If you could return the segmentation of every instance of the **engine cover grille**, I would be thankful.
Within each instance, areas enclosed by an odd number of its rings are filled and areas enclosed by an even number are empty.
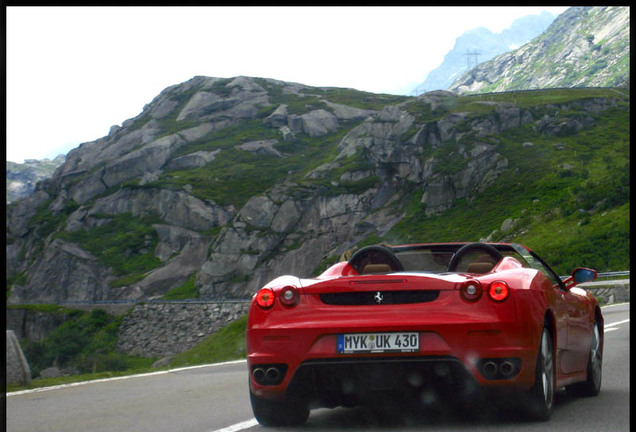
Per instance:
[[[353,306],[358,305],[385,305],[408,304],[432,302],[438,298],[440,290],[399,290],[397,291],[372,291],[354,292],[332,293],[320,294],[320,299],[324,304],[333,305]]]

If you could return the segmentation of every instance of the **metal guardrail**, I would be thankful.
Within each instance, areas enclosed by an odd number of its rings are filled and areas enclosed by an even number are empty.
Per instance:
[[[6,306],[30,306],[54,304],[63,306],[66,305],[125,305],[148,304],[199,304],[222,303],[243,303],[250,302],[252,298],[247,298],[245,299],[193,299],[171,300],[161,300],[157,299],[153,300],[131,300],[133,299],[115,300],[77,301],[70,300],[50,302],[28,302],[16,304],[9,304]]]
[[[143,304],[147,303],[154,304],[169,304],[173,303],[177,304],[184,303],[213,303],[217,302],[232,303],[238,303],[250,301],[250,297],[245,299],[187,299],[173,300],[151,299],[133,299],[111,300],[81,301],[64,301],[56,302],[56,304],[129,304]]]
[[[628,270],[626,271],[606,272],[597,273],[597,279],[600,278],[608,278],[626,276],[630,276],[630,271]],[[567,278],[570,277],[569,275],[567,276],[558,276],[563,280]]]
[[[16,304],[6,306],[31,306],[47,304],[68,305],[112,305],[119,304],[123,305],[146,304],[199,304],[222,303],[246,303],[251,301],[251,298],[243,299],[193,299],[171,300],[152,299],[140,300],[132,300],[128,299],[118,300],[77,301],[66,300],[52,303],[37,303],[33,302]],[[631,271],[604,272],[598,273],[598,278],[607,278],[629,276]],[[565,279],[570,276],[560,276],[561,279]],[[611,281],[601,281],[603,282],[612,282]]]
[[[629,276],[630,275],[630,271],[628,269],[627,271],[609,272],[602,273],[598,273],[598,278],[611,277]]]

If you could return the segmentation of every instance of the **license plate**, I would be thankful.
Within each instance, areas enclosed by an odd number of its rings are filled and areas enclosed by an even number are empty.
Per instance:
[[[359,333],[337,334],[337,345],[336,349],[339,354],[367,353],[401,353],[418,352],[420,349],[420,337],[419,332],[394,332],[390,333]]]

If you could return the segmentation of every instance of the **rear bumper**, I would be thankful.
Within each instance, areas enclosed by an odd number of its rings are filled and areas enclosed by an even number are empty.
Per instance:
[[[427,399],[431,402],[443,399],[448,402],[469,397],[475,393],[479,386],[466,370],[459,360],[451,357],[421,356],[406,358],[392,357],[310,360],[302,363],[293,376],[284,394],[296,400],[304,400],[313,405],[327,407],[381,404],[388,400],[402,404],[408,400]]]
[[[447,365],[459,375],[468,377],[479,386],[529,389],[534,383],[537,350],[542,324],[520,320],[512,304],[503,305],[486,303],[483,307],[459,305],[454,309],[432,307],[428,305],[417,307],[412,305],[381,309],[377,307],[357,307],[354,315],[351,308],[318,308],[311,313],[299,312],[297,318],[291,310],[285,322],[273,322],[270,315],[266,320],[251,319],[247,332],[248,364],[250,372],[263,365],[284,365],[285,371],[278,383],[258,382],[251,375],[250,384],[253,394],[265,398],[283,397],[288,389],[298,387],[307,393],[310,387],[319,385],[314,376],[341,376],[356,375],[360,386],[366,375],[355,372],[373,365],[372,370],[396,368],[406,373],[393,380],[396,386],[404,385],[404,377],[407,382],[410,369],[420,370],[423,376],[433,376],[430,371],[439,365]],[[415,353],[371,354],[340,355],[336,351],[337,335],[341,333],[385,332],[401,332],[414,331],[420,333],[420,351]],[[509,361],[515,368],[512,374],[497,373],[504,363]],[[489,361],[493,361],[497,369],[492,376],[484,369]],[[447,310],[455,310],[451,315]]]

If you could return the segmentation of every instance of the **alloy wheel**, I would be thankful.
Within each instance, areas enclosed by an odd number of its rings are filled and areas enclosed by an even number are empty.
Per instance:
[[[545,405],[548,410],[552,407],[554,396],[554,366],[552,348],[550,341],[550,337],[547,329],[544,329],[542,336],[541,347],[541,375],[543,394]]]

